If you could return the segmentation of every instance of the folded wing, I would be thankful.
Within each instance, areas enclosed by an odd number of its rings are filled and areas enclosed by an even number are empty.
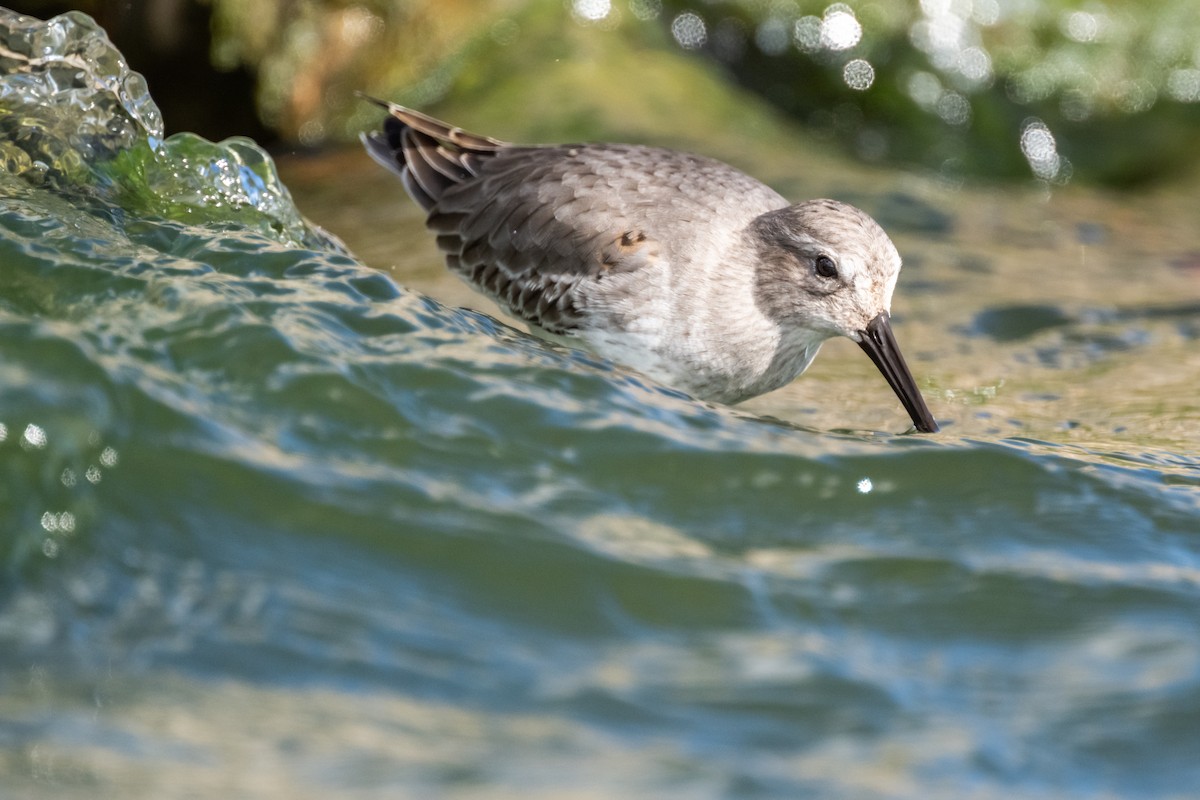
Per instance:
[[[474,134],[395,104],[374,101],[390,112],[382,130],[361,137],[371,157],[400,176],[409,195],[428,213],[427,224],[433,231],[451,269],[519,318],[553,333],[570,334],[583,318],[581,286],[612,273],[644,268],[660,257],[657,243],[629,220],[639,212],[638,170],[611,169],[621,156],[644,148],[589,145],[541,147],[520,146]]]

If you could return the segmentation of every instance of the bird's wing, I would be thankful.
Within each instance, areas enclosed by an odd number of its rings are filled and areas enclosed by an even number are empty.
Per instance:
[[[477,174],[482,163],[510,145],[502,141],[468,132],[416,111],[388,102],[366,97],[370,101],[388,110],[389,115],[380,131],[362,134],[361,139],[369,154],[381,165],[400,176],[407,192],[427,212],[447,188],[471,178]]]
[[[609,276],[661,266],[713,222],[714,214],[753,216],[786,202],[762,184],[720,162],[664,149],[627,145],[519,146],[471,133],[394,104],[375,101],[390,111],[382,131],[362,137],[370,155],[400,176],[410,196],[428,212],[427,224],[436,234],[450,268],[519,318],[553,333],[570,334],[582,321],[586,296]],[[730,196],[739,199],[734,208],[728,206]]]
[[[515,316],[554,333],[568,333],[579,325],[584,310],[581,306],[588,288],[614,274],[645,269],[659,262],[665,254],[650,231],[649,199],[637,189],[646,178],[634,164],[615,170],[610,146],[509,147],[481,166],[477,177],[445,191],[431,210],[427,223],[438,235],[438,242],[451,268],[508,309]]]

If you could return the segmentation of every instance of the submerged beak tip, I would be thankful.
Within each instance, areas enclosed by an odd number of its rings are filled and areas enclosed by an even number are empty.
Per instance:
[[[937,433],[939,427],[923,398],[897,344],[891,329],[889,315],[885,310],[871,320],[863,331],[857,332],[857,342],[879,369],[910,415],[917,431],[924,433]]]

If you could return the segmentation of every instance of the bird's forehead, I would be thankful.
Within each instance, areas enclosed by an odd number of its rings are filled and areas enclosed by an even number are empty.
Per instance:
[[[872,272],[885,281],[899,271],[900,257],[889,237],[871,217],[857,208],[833,201],[826,201],[809,207],[799,206],[791,222],[789,233],[795,243],[807,249],[827,249],[840,258],[845,269],[861,269]]]
[[[886,257],[895,250],[888,236],[873,218],[861,210],[849,205],[834,201],[818,201],[804,211],[798,218],[806,232],[843,251],[859,253],[863,255]]]

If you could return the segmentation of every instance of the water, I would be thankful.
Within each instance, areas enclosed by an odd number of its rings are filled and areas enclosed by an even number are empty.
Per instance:
[[[4,797],[582,797],[731,798],[1190,797],[1200,785],[1200,431],[1195,187],[1113,198],[1071,190],[970,190],[841,164],[796,171],[796,155],[741,153],[792,195],[835,194],[866,205],[893,232],[906,261],[896,304],[896,332],[945,432],[902,437],[907,417],[858,348],[837,341],[796,384],[738,409],[706,406],[590,356],[549,346],[481,313],[449,307],[467,296],[447,279],[397,184],[357,153],[284,164],[284,176],[309,216],[343,237],[362,262],[294,214],[273,174],[248,146],[173,140],[156,150],[143,126],[141,164],[179,179],[128,195],[145,169],[114,166],[0,175],[0,784]],[[183,169],[226,151],[222,170]],[[18,142],[56,141],[52,125]],[[268,208],[236,197],[253,185]]]

